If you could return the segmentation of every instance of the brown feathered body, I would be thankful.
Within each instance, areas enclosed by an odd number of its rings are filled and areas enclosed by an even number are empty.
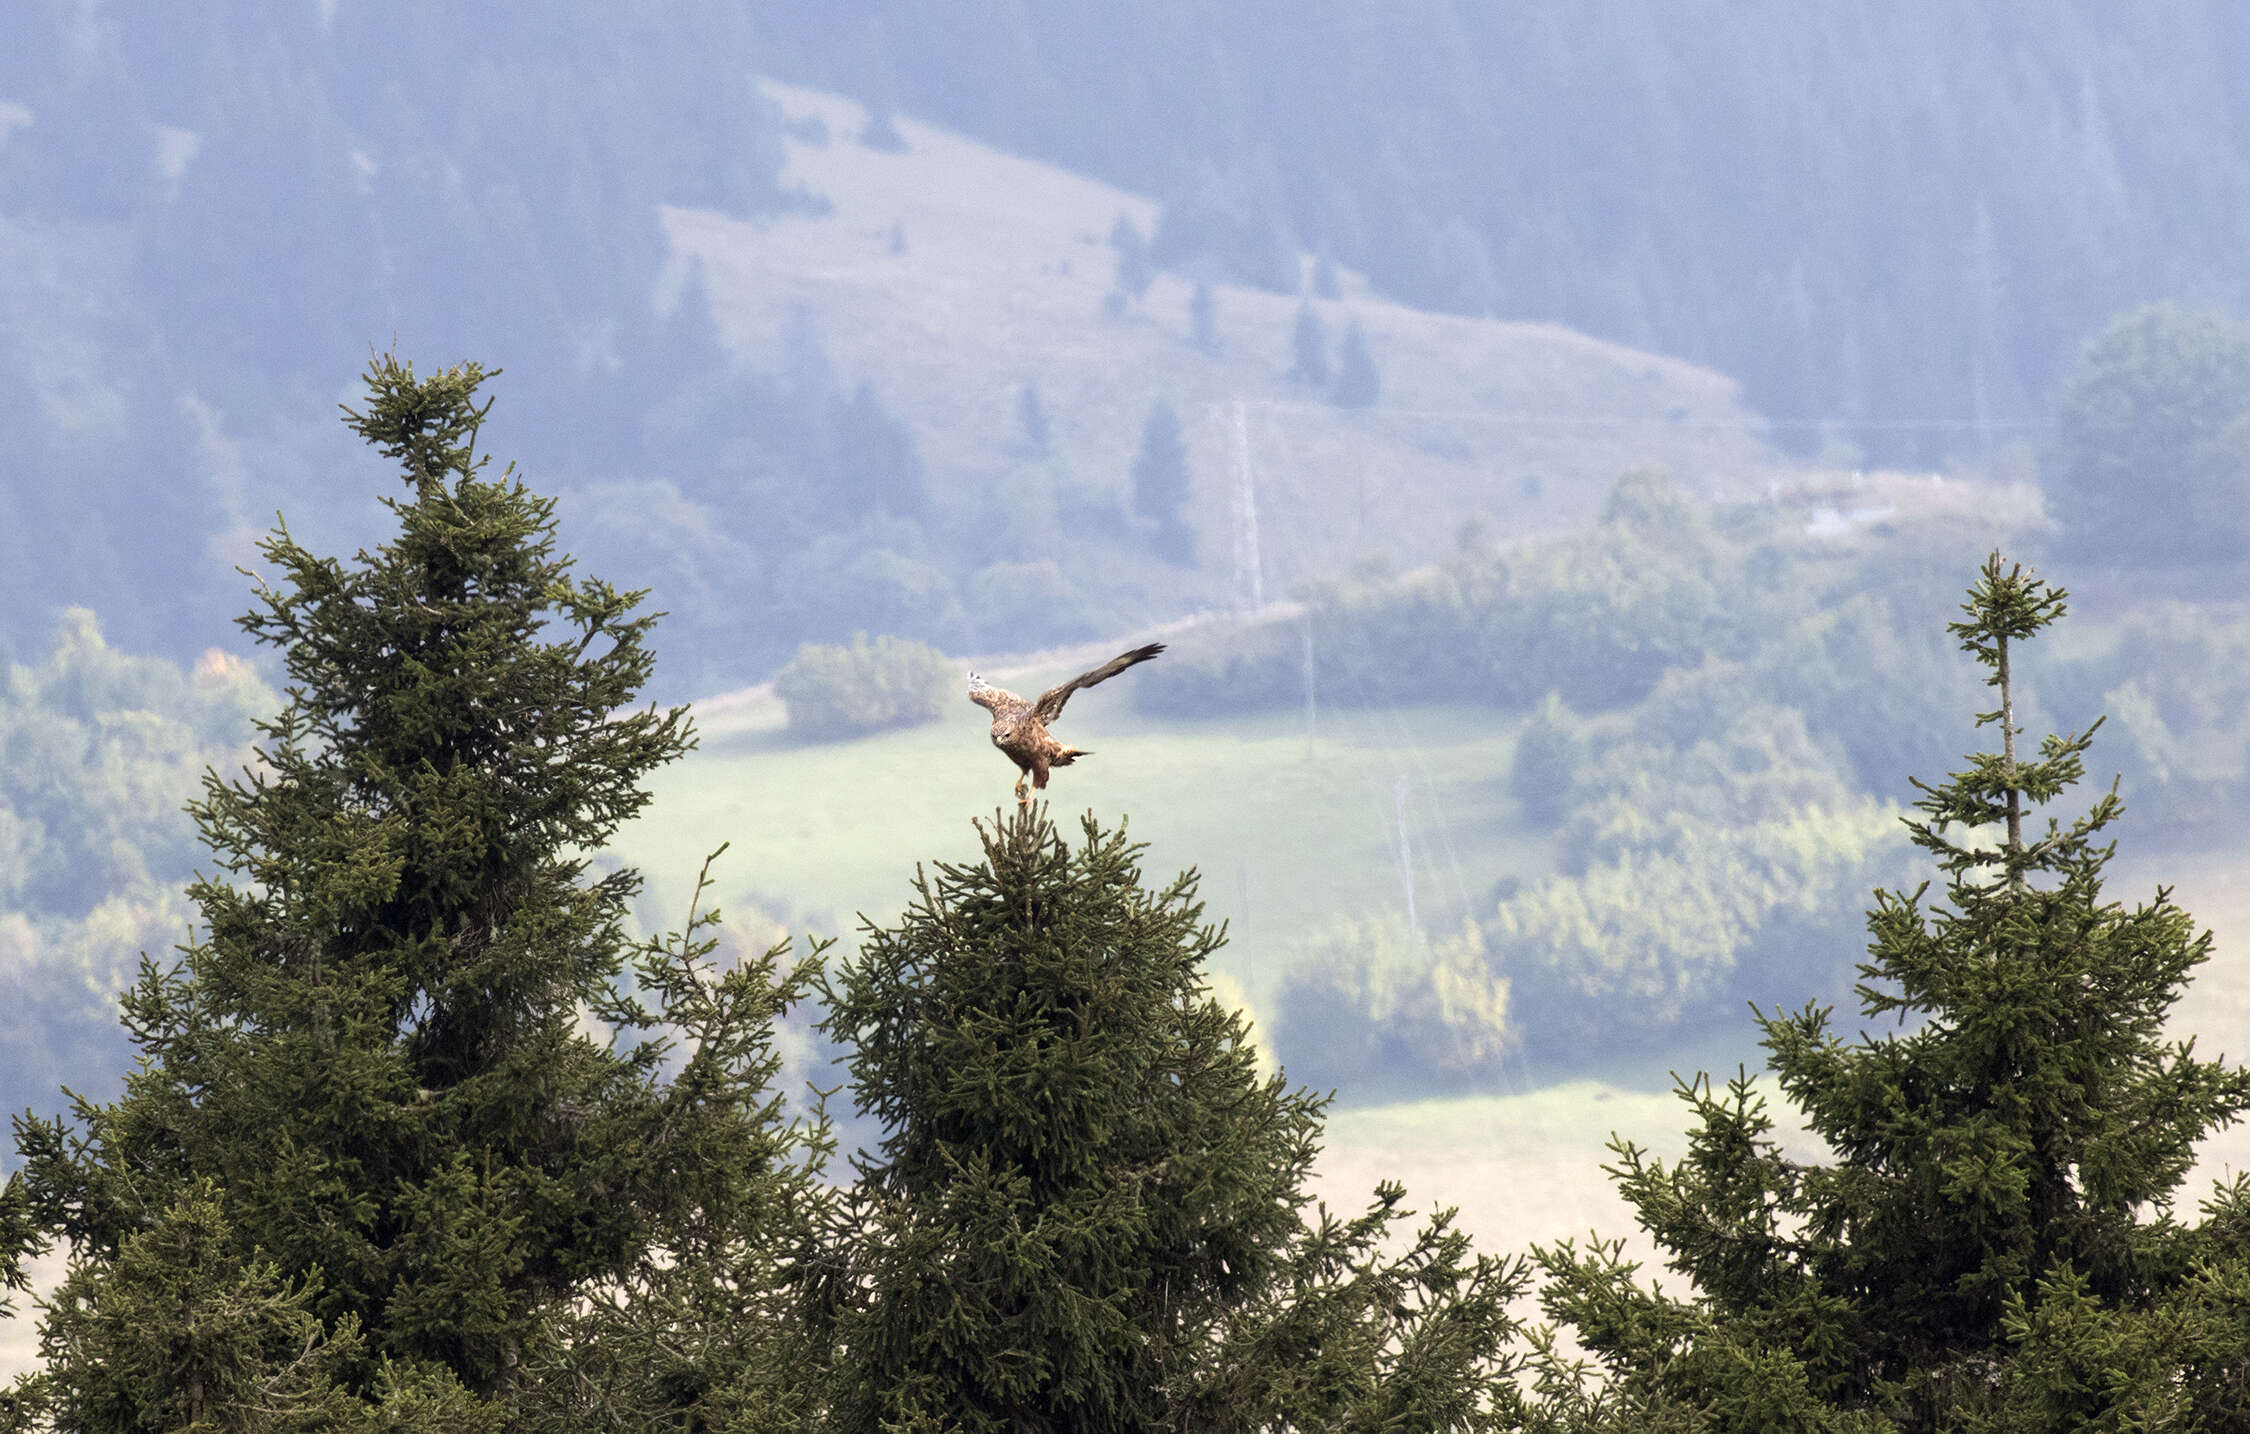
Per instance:
[[[969,675],[969,699],[993,713],[989,740],[1021,769],[1016,792],[1023,798],[1023,778],[1028,777],[1036,790],[1046,788],[1051,768],[1068,765],[1090,752],[1064,745],[1050,734],[1047,727],[1058,719],[1072,692],[1098,684],[1138,663],[1152,659],[1164,650],[1164,644],[1152,644],[1125,653],[1102,665],[1042,693],[1036,700],[1027,700],[1011,692],[991,686],[973,671]]]

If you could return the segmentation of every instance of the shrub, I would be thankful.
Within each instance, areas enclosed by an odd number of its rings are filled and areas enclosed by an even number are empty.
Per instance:
[[[1581,722],[1555,692],[1550,692],[1519,733],[1509,777],[1510,791],[1531,821],[1550,829],[1559,824],[1569,812],[1573,786],[1584,749],[1579,732]]]
[[[1033,562],[996,562],[976,572],[967,583],[968,609],[984,650],[1023,650],[1097,636],[1099,625],[1089,604],[1059,564],[1050,558]]]
[[[2221,313],[2159,304],[2121,315],[2088,344],[2057,405],[2054,440],[2042,466],[2052,511],[2063,527],[2063,545],[2093,561],[2175,570],[2190,563],[2234,561],[2250,533],[2243,511],[2246,492],[2243,438],[2250,425],[2250,325]]]
[[[1474,1085],[1495,1077],[1517,1040],[1510,1024],[1510,983],[1489,958],[1481,930],[1473,923],[1430,940],[1397,913],[1380,913],[1363,920],[1339,919],[1298,953],[1281,995],[1280,1044],[1288,1072],[1320,1086],[1351,1087],[1383,1093]]]
[[[1810,737],[1797,711],[1751,701],[1713,733],[1682,732],[1674,741],[1631,730],[1586,745],[1571,781],[1558,870],[1501,901],[1481,925],[1494,970],[1510,975],[1529,1058],[1571,1066],[1589,1050],[1636,1034],[1721,1021],[1746,998],[1771,1001],[1778,992],[1807,990],[1832,999],[1850,986],[1848,960],[1813,961],[1807,952],[1853,952],[1860,914],[1850,895],[1894,875],[1903,845],[1895,808],[1856,793],[1840,761]],[[1673,682],[1649,705],[1679,710],[1720,682]]]
[[[775,690],[787,707],[790,730],[806,738],[829,740],[935,720],[941,712],[950,665],[937,649],[922,643],[886,636],[872,639],[859,632],[848,646],[805,644],[775,678]]]
[[[1314,684],[1322,705],[1369,706],[1408,700],[1471,702],[1503,710],[1529,709],[1549,693],[1579,715],[1615,712],[1641,702],[1669,671],[1695,668],[1710,656],[1741,659],[1756,651],[1771,629],[1770,607],[1753,602],[1738,549],[1715,532],[1698,502],[1658,470],[1636,470],[1619,478],[1597,529],[1504,552],[1471,527],[1458,551],[1436,565],[1402,574],[1370,563],[1343,577],[1310,583],[1302,590],[1314,653]],[[1242,624],[1180,642],[1163,675],[1135,688],[1143,709],[1182,715],[1287,707],[1305,701],[1304,625]],[[1864,668],[1847,662],[1840,670],[1854,676]]]
[[[1304,702],[1302,631],[1298,623],[1266,621],[1224,625],[1191,632],[1172,640],[1165,662],[1147,668],[1147,676],[1133,683],[1132,699],[1140,711],[1171,717],[1197,717],[1280,708]]]

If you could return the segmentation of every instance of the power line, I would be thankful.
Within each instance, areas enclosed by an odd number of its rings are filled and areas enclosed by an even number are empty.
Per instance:
[[[1739,419],[1622,418],[1611,415],[1576,415],[1480,409],[1385,407],[1375,412],[1375,418],[1441,418],[1511,426],[1601,430],[1646,429],[1753,432],[1775,429],[1846,429],[1850,430],[2012,432],[2047,429],[2051,423],[2045,419],[1999,419],[1968,417],[1873,419],[1839,415],[1785,418],[1754,415]],[[1303,400],[1237,398],[1224,401],[1207,401],[1201,406],[1212,410],[1253,405],[1266,410],[1338,414],[1333,405]]]

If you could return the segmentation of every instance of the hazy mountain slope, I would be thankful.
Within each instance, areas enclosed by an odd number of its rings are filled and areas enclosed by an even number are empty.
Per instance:
[[[1325,244],[1391,294],[1419,305],[1557,322],[1711,364],[1744,379],[1751,401],[1809,449],[1827,427],[1889,458],[1922,461],[2035,431],[2079,343],[2113,312],[2155,298],[2250,305],[2240,254],[2250,241],[2250,95],[2239,58],[2250,51],[2250,9],[2228,0],[1963,6],[1934,0],[1496,5],[1474,0],[1262,0],[1219,6],[1181,0],[799,3],[761,6],[757,23],[781,74],[842,89],[1155,195],[1167,202],[1171,252],[1211,256],[1250,276],[1273,274],[1277,250]]]
[[[334,412],[372,348],[394,344],[425,368],[470,357],[503,368],[507,452],[541,468],[629,462],[649,396],[635,384],[662,367],[648,303],[665,252],[657,206],[685,202],[751,214],[779,204],[775,119],[751,82],[757,55],[739,14],[719,8],[642,13],[583,3],[467,9],[412,0],[378,6],[217,0],[190,10],[149,0],[11,0],[0,17],[0,638],[30,649],[72,603],[94,608],[123,646],[185,659],[230,635],[252,537],[283,507],[308,542],[346,549],[379,529],[380,470],[365,469]]]
[[[470,357],[505,370],[486,443],[563,501],[564,534],[594,570],[652,593],[673,616],[659,636],[663,695],[682,696],[764,676],[802,640],[890,630],[958,649],[1067,641],[1230,600],[1253,566],[1236,558],[1234,400],[1255,481],[1258,572],[1269,594],[1370,547],[1425,555],[1472,510],[1524,528],[1581,514],[1620,466],[1654,458],[1705,488],[1760,461],[1754,423],[1719,376],[1546,329],[1435,319],[1371,300],[1357,283],[1320,308],[1331,356],[1356,318],[1381,372],[1381,404],[1349,415],[1288,378],[1293,300],[1219,284],[1211,353],[1188,343],[1187,285],[1167,276],[1114,321],[1100,314],[1114,258],[1102,241],[1121,212],[1152,228],[1151,202],[908,124],[905,155],[865,149],[850,105],[799,94],[794,113],[832,115],[827,145],[781,140],[782,114],[752,80],[763,50],[739,15],[568,10],[530,26],[511,13],[341,4],[277,14],[234,0],[182,19],[148,0],[28,0],[0,62],[0,633],[28,649],[71,602],[93,607],[125,646],[186,658],[227,637],[255,540],[279,508],[308,544],[344,553],[382,532],[382,478],[335,421],[370,348],[392,346],[425,367]],[[1120,498],[1143,421],[1158,396],[1180,405],[1193,477],[1194,568],[1160,559]],[[1054,417],[1051,454],[1026,453],[1013,407],[1028,380]],[[720,308],[678,302],[693,253]]]
[[[1599,342],[1557,327],[1431,315],[1380,299],[1349,274],[1340,300],[1314,302],[1333,347],[1351,322],[1362,325],[1382,376],[1381,401],[1370,410],[1339,409],[1288,376],[1297,297],[1217,284],[1214,350],[1191,342],[1188,283],[1166,274],[1118,317],[1102,312],[1117,264],[1105,237],[1120,214],[1145,229],[1156,213],[1148,200],[903,119],[903,154],[857,143],[865,121],[858,105],[817,91],[768,86],[795,133],[825,132],[825,143],[789,138],[783,181],[827,200],[833,210],[744,221],[684,208],[665,211],[678,281],[698,262],[721,333],[747,362],[779,364],[794,314],[810,312],[844,381],[868,378],[917,436],[939,504],[973,504],[994,487],[1028,487],[1016,413],[1020,386],[1033,384],[1054,421],[1058,484],[1122,497],[1145,413],[1158,397],[1177,404],[1186,427],[1204,591],[1223,598],[1237,581],[1238,463],[1248,456],[1265,593],[1379,547],[1416,559],[1447,546],[1464,517],[1488,514],[1507,530],[1547,527],[1587,515],[1624,466],[1660,462],[1706,493],[1746,492],[1770,461],[1731,380],[1683,362]],[[1027,549],[1057,541],[1033,526]]]

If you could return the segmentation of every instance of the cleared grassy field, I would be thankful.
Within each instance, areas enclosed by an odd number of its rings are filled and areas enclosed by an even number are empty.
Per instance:
[[[1107,577],[1082,587],[1114,603],[1119,625],[1226,594],[1226,558],[1237,530],[1238,456],[1254,472],[1263,575],[1272,593],[1380,548],[1417,563],[1449,550],[1461,521],[1479,514],[1510,532],[1553,530],[1587,520],[1625,468],[1660,462],[1698,493],[1751,495],[1783,475],[1732,379],[1679,360],[1592,339],[1556,326],[1424,313],[1384,299],[1347,271],[1341,298],[1314,302],[1333,344],[1356,322],[1381,367],[1382,402],[1369,409],[1340,409],[1289,376],[1299,296],[1215,283],[1217,343],[1195,343],[1189,316],[1193,280],[1168,271],[1120,313],[1105,307],[1117,270],[1106,236],[1121,217],[1150,234],[1160,220],[1158,202],[900,116],[903,151],[877,151],[852,141],[866,120],[858,103],[816,90],[766,82],[764,92],[789,119],[833,137],[788,139],[783,183],[821,197],[824,209],[744,218],[706,210],[664,209],[671,285],[699,270],[721,338],[745,363],[770,370],[802,313],[817,314],[822,345],[847,385],[865,378],[915,434],[939,510],[1011,527],[1024,556],[1051,556],[1061,540],[1048,487],[1120,500],[1152,399],[1169,399],[1185,424],[1191,490],[1185,512],[1207,558],[1198,572],[1128,555],[1123,544],[1075,543],[1077,565]],[[1033,381],[1052,422],[1052,471],[1015,453],[1019,391]]]
[[[1530,877],[1550,869],[1547,842],[1521,831],[1505,785],[1516,724],[1482,709],[1443,707],[1319,713],[1309,735],[1303,712],[1197,722],[1158,721],[1133,711],[1123,680],[1076,696],[1057,732],[1094,755],[1056,773],[1048,793],[1058,825],[1075,837],[1079,815],[1090,810],[1148,845],[1144,868],[1151,882],[1197,867],[1210,918],[1229,922],[1230,944],[1220,964],[1258,1003],[1269,997],[1293,950],[1336,918],[1404,908],[1409,878],[1424,925],[1459,917],[1503,875]],[[841,743],[801,744],[787,734],[780,702],[756,690],[698,708],[702,750],[654,779],[651,807],[613,846],[649,878],[651,919],[677,925],[700,858],[725,840],[734,844],[714,869],[715,889],[732,917],[756,910],[793,931],[849,935],[860,913],[884,921],[905,906],[917,862],[974,860],[978,850],[971,822],[1013,805],[1014,767],[987,743],[987,715],[963,698],[936,724]],[[996,674],[995,680],[1028,691],[1069,672],[1061,667]]]
[[[1594,1230],[1627,1238],[1628,1253],[1650,1263],[1656,1255],[1600,1167],[1613,1158],[1604,1146],[1614,1131],[1669,1159],[1685,1151],[1686,1108],[1643,1068],[1638,1078],[1611,1083],[1577,1082],[1515,1096],[1441,1099],[1337,1111],[1331,1115],[1318,1192],[1337,1208],[1353,1209],[1383,1177],[1405,1182],[1417,1210],[1458,1205],[1461,1223],[1486,1251],[1509,1252]],[[2167,856],[2120,855],[2107,894],[2128,906],[2150,899],[2158,882],[2173,886],[2173,899],[2215,935],[2214,951],[2174,1011],[2173,1038],[2195,1037],[2197,1055],[2250,1062],[2250,851]],[[2250,1168],[2250,1123],[2210,1136],[2181,1188],[2178,1216],[2191,1221],[2213,1182]],[[1737,1059],[1757,1071],[1763,1053],[1745,1045],[1739,1050],[1700,1049],[1681,1062],[1683,1073],[1702,1065],[1724,1079]],[[1801,1159],[1826,1159],[1825,1152],[1777,1106],[1776,1122],[1786,1146]],[[2121,849],[2132,846],[2133,832],[2121,831]]]
[[[1057,816],[1128,813],[1153,877],[1199,865],[1211,914],[1233,922],[1232,943],[1220,965],[1264,1005],[1297,944],[1335,917],[1404,904],[1397,817],[1404,810],[1423,918],[1483,894],[1498,876],[1547,870],[1545,843],[1522,832],[1505,788],[1514,724],[1471,708],[1322,713],[1309,738],[1303,713],[1192,723],[1154,721],[1134,712],[1122,692],[1097,691],[1075,699],[1063,731],[1099,755],[1055,776]],[[903,903],[916,860],[974,858],[970,821],[1009,801],[1014,769],[985,743],[984,714],[964,701],[939,724],[844,744],[801,746],[786,736],[780,704],[755,692],[727,698],[700,712],[704,750],[659,778],[651,812],[619,841],[620,852],[645,868],[673,921],[700,856],[723,839],[735,842],[717,873],[724,900],[761,906],[822,934],[846,929],[852,911],[887,918]],[[1666,1070],[1759,1068],[1762,1052],[1732,1032],[1674,1049],[1622,1052],[1610,1082],[1580,1081],[1512,1094],[1356,1106],[1348,1090],[1330,1116],[1315,1191],[1338,1209],[1357,1209],[1382,1178],[1403,1180],[1417,1211],[1454,1205],[1482,1248],[1510,1252],[1598,1228],[1646,1260],[1654,1256],[1602,1169],[1613,1131],[1670,1157],[1685,1149],[1685,1110],[1670,1093]],[[2143,901],[2162,880],[2219,941],[2176,1015],[2175,1032],[2238,1061],[2250,1056],[2250,860],[2236,853],[2139,857],[2128,829],[2111,890],[2116,900]],[[2213,1177],[2250,1167],[2250,1127],[2212,1138],[2186,1187],[2185,1216]],[[1058,667],[1005,674],[1020,691],[1065,672]]]

